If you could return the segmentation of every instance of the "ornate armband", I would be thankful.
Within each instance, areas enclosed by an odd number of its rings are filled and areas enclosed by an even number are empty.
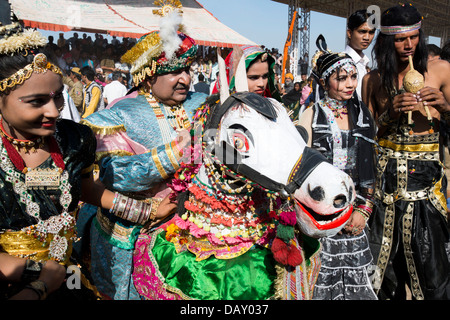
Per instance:
[[[44,281],[40,280],[36,280],[29,283],[29,284],[25,286],[25,288],[33,290],[39,296],[39,300],[45,300],[47,296],[47,287]]]
[[[24,283],[29,283],[33,281],[38,279],[42,270],[43,266],[43,264],[30,259],[26,259],[25,267],[22,273],[21,277],[21,281]]]

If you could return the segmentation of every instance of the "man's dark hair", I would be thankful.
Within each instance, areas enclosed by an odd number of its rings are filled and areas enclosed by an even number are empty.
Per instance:
[[[81,80],[81,75],[72,71],[70,71],[72,75],[73,75],[79,80]]]
[[[381,81],[383,86],[391,97],[395,91],[395,78],[398,74],[398,59],[395,48],[395,35],[387,35],[380,32],[377,37],[373,50],[374,59],[377,63],[377,67],[381,77]],[[422,16],[415,7],[410,4],[397,5],[386,10],[381,14],[381,26],[410,26],[417,23],[422,20]],[[422,29],[419,29],[419,42],[416,48],[413,59],[414,68],[423,75],[427,70],[428,51],[426,46],[425,39]]]
[[[115,80],[117,80],[122,77],[122,76],[121,72],[115,71],[112,73],[112,78],[113,82]]]
[[[347,29],[348,29],[352,31],[356,29],[360,26],[365,23],[372,14],[373,13],[368,13],[366,9],[361,9],[363,10],[358,10],[351,14],[347,21]]]
[[[82,75],[86,76],[89,81],[93,81],[95,78],[95,74],[94,70],[90,67],[88,66],[84,66],[80,71]]]
[[[446,60],[446,61],[450,62],[450,40],[445,43],[445,44],[442,48],[440,55],[440,57],[442,60]]]
[[[427,47],[429,55],[430,53],[433,57],[436,56],[440,56],[441,50],[442,49],[437,46],[438,45],[432,44],[428,44]]]
[[[205,81],[204,80],[204,76],[201,72],[198,76],[198,80],[201,82]]]

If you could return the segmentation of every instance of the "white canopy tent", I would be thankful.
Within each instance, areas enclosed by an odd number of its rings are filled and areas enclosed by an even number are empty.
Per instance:
[[[45,30],[66,32],[71,31],[76,31],[108,34],[113,36],[138,38],[144,34],[159,29],[159,17],[151,12],[158,8],[153,4],[153,0],[148,1],[138,0],[133,1],[125,0],[15,0],[9,0],[12,9],[17,18],[23,22],[25,26]],[[206,46],[229,47],[236,45],[256,45],[253,41],[249,40],[222,23],[195,0],[181,0],[183,7],[183,23],[186,33],[196,40],[197,44]]]

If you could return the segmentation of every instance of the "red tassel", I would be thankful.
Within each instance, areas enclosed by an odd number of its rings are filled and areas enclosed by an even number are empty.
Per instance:
[[[278,238],[274,238],[271,249],[275,260],[280,263],[284,265],[288,265],[294,267],[298,266],[303,262],[303,258],[299,249],[292,245],[288,246],[284,241]]]
[[[303,262],[303,258],[299,249],[293,246],[290,247],[290,252],[289,252],[287,264],[288,264],[293,267],[295,267]]]
[[[272,244],[271,250],[272,250],[274,257],[275,260],[280,263],[284,265],[286,265],[288,261],[288,258],[289,250],[285,242],[278,238],[275,238]]]
[[[296,213],[293,211],[290,211],[286,212],[281,212],[279,218],[280,216],[280,222],[285,225],[295,225],[296,223]]]

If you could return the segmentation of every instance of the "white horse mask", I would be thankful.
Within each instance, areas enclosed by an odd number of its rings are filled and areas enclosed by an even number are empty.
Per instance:
[[[318,152],[308,148],[301,135],[290,119],[284,107],[274,99],[268,99],[249,92],[245,73],[245,66],[241,58],[235,80],[237,93],[230,97],[224,71],[219,73],[221,104],[215,118],[211,120],[209,130],[213,130],[207,142],[222,158],[223,163],[232,170],[269,189],[278,191],[286,196],[290,195],[295,199],[298,225],[301,231],[308,236],[317,237],[331,236],[341,230],[350,216],[352,209],[351,203],[355,200],[355,190],[353,182],[349,176],[326,161]],[[224,69],[224,60],[219,56],[219,70]]]

